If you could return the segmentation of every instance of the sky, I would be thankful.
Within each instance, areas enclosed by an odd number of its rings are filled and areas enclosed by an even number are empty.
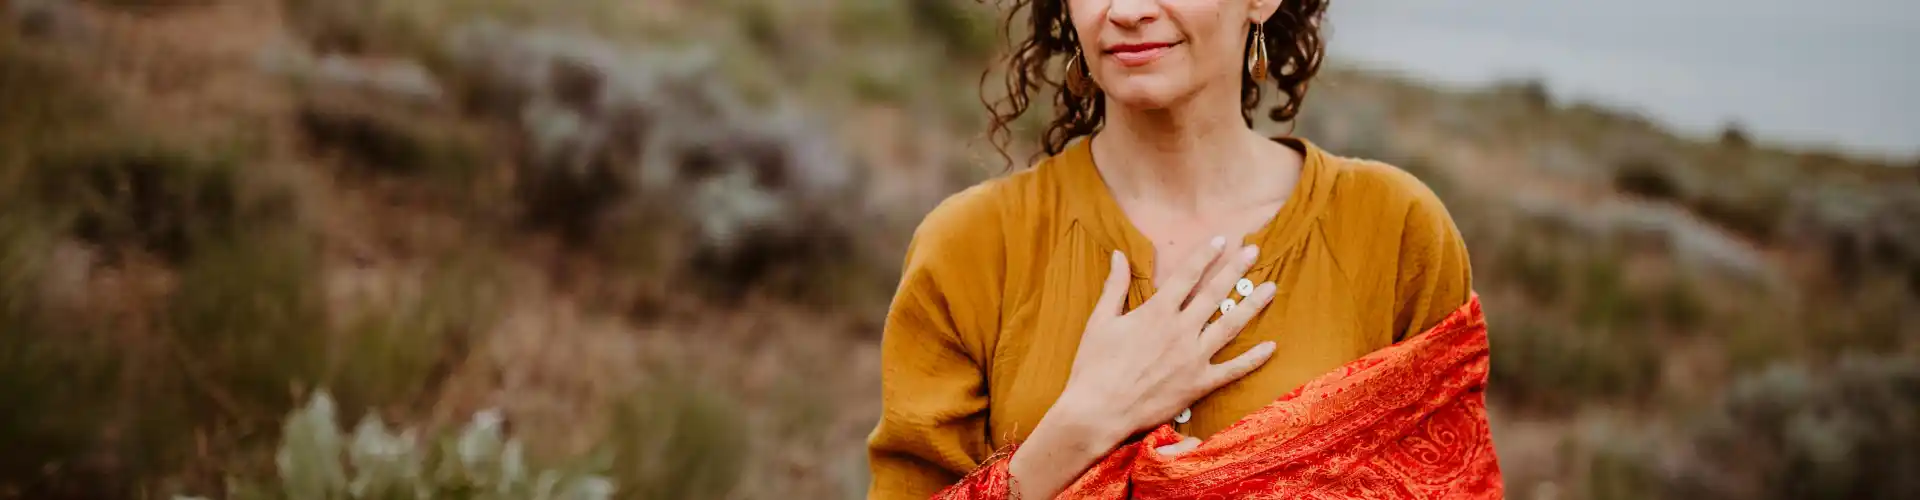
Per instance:
[[[1760,138],[1806,146],[1830,147],[1859,154],[1905,158],[1920,156],[1920,2],[1905,0],[1468,0],[1356,0],[1334,3],[1328,15],[1330,59],[1401,71],[1413,76],[1447,84],[1472,85],[1509,77],[1542,77],[1557,98],[1600,102],[1636,111],[1685,133],[1708,134],[1735,120]]]

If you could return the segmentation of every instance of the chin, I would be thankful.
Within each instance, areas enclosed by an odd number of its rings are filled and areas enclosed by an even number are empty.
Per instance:
[[[1120,82],[1105,89],[1108,96],[1116,103],[1129,109],[1140,110],[1155,110],[1169,108],[1176,104],[1187,93],[1181,92],[1162,82],[1141,80],[1149,80],[1142,78],[1136,78],[1131,81]]]

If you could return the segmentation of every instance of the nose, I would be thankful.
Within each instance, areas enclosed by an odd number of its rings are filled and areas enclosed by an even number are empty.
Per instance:
[[[1107,15],[1109,21],[1118,26],[1125,28],[1134,28],[1156,20],[1161,14],[1158,0],[1113,0],[1109,7]]]

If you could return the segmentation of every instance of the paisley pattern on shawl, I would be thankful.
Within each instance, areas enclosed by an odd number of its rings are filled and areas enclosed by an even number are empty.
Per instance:
[[[1181,439],[1171,426],[1159,426],[1140,440],[1120,446],[1095,464],[1058,497],[1079,499],[1497,499],[1503,496],[1501,476],[1489,432],[1484,396],[1489,364],[1485,321],[1477,294],[1432,329],[1328,372],[1228,427],[1187,453],[1169,458],[1152,451]],[[934,496],[939,499],[1005,499],[1014,492],[1006,461],[1013,448],[1001,451],[959,483]]]

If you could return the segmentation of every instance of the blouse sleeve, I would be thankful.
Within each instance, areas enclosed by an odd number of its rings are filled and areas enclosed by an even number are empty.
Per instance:
[[[1432,191],[1407,175],[1406,181],[1414,183],[1409,191],[1402,235],[1399,247],[1397,279],[1394,284],[1395,312],[1393,327],[1396,342],[1429,329],[1468,301],[1472,292],[1471,264],[1464,240],[1446,208]]]
[[[882,341],[882,416],[867,440],[871,479],[869,499],[925,499],[953,484],[988,460],[991,450],[987,435],[987,392],[985,368],[999,325],[1005,254],[999,213],[1002,209],[988,196],[990,183],[955,194],[935,208],[916,230],[908,250],[901,281],[886,318]]]

